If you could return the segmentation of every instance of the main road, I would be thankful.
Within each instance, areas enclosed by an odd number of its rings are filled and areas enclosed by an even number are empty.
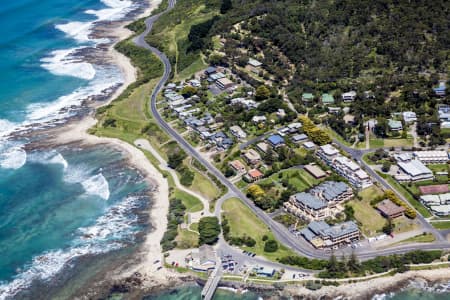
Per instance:
[[[330,254],[324,251],[315,249],[303,240],[296,237],[292,234],[282,225],[276,222],[250,200],[213,165],[201,155],[175,130],[165,121],[158,111],[156,103],[157,95],[159,94],[170,77],[171,71],[171,65],[169,60],[165,54],[159,50],[149,45],[145,40],[145,36],[149,34],[155,21],[162,15],[172,10],[176,3],[176,0],[169,0],[168,7],[166,10],[158,14],[151,16],[145,20],[146,30],[132,40],[136,45],[149,50],[157,56],[162,61],[164,68],[163,76],[154,89],[150,97],[150,107],[151,113],[156,121],[163,130],[170,136],[192,157],[198,160],[205,168],[228,188],[228,194],[240,198],[272,231],[276,237],[281,243],[302,255],[311,258],[327,259]],[[435,243],[437,244],[417,245],[408,245],[400,247],[383,250],[373,250],[371,249],[362,251],[357,249],[357,254],[360,259],[369,259],[377,256],[404,252],[409,250],[424,249],[449,249],[448,243]]]

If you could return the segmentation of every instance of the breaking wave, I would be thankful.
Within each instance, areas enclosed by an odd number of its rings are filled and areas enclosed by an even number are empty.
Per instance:
[[[81,182],[82,185],[87,194],[94,195],[96,195],[100,197],[105,200],[108,200],[110,195],[109,186],[108,182],[103,175],[102,173],[95,175],[86,180]]]
[[[79,78],[87,80],[91,80],[95,77],[96,71],[92,64],[85,62],[79,60],[81,59],[72,56],[75,51],[82,49],[83,48],[72,48],[74,49],[60,50],[56,50],[52,52],[50,56],[45,58],[41,59],[41,66],[51,72],[52,74],[62,76],[70,76]]]
[[[64,250],[60,249],[46,252],[33,258],[30,264],[25,267],[23,272],[18,274],[10,283],[0,284],[0,300],[11,298],[23,290],[30,287],[34,280],[48,281],[64,269],[73,267],[75,260],[80,257],[87,255],[94,255],[106,253],[123,247],[134,240],[134,236],[138,229],[137,218],[132,212],[141,205],[142,197],[130,196],[118,204],[111,206],[105,214],[97,219],[93,225],[88,227],[80,228],[77,233],[77,237],[73,240],[71,246]]]

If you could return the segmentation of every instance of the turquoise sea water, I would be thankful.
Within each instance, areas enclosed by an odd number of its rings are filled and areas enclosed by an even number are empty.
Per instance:
[[[86,54],[98,51],[100,44],[112,42],[106,39],[90,36],[98,22],[119,20],[139,6],[128,0],[17,0],[0,2],[0,26],[3,30],[0,45],[0,278],[0,299],[20,298],[20,292],[37,283],[44,286],[63,272],[70,272],[81,258],[91,257],[126,247],[136,241],[136,234],[147,228],[146,222],[139,213],[149,205],[148,185],[137,171],[128,167],[119,151],[103,146],[80,148],[76,145],[30,150],[26,146],[30,140],[40,139],[36,129],[45,126],[60,126],[67,118],[80,113],[80,106],[87,97],[101,94],[104,90],[122,82],[122,75],[117,67],[86,58]],[[21,133],[24,128],[29,129],[26,137]]]

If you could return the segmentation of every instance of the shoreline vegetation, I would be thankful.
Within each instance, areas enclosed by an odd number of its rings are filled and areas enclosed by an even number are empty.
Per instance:
[[[119,90],[114,93],[107,104],[97,109],[95,116],[88,116],[79,122],[72,123],[57,135],[56,141],[63,144],[78,141],[95,144],[104,143],[120,148],[127,154],[130,164],[143,171],[156,189],[153,193],[152,204],[149,212],[152,226],[142,247],[138,252],[137,263],[107,281],[114,287],[119,281],[143,295],[149,291],[169,288],[175,283],[190,282],[199,277],[194,272],[181,273],[168,268],[158,269],[154,262],[161,259],[165,246],[159,242],[168,234],[176,237],[167,242],[168,248],[175,246],[178,226],[168,226],[170,219],[170,206],[187,211],[199,203],[190,197],[186,198],[176,189],[172,175],[167,171],[160,168],[160,162],[151,152],[134,146],[136,140],[145,139],[160,156],[167,161],[177,155],[184,158],[179,162],[183,169],[177,169],[180,179],[184,176],[192,177],[191,184],[185,179],[186,187],[190,188],[195,178],[202,178],[203,182],[208,182],[218,190],[210,198],[210,204],[224,193],[220,184],[211,179],[192,163],[188,163],[184,151],[159,128],[148,109],[148,98],[162,73],[162,63],[151,52],[133,45],[132,37],[145,30],[144,17],[165,10],[168,1],[164,0],[149,1],[150,7],[135,22],[113,29],[120,41],[110,49],[111,57],[124,73],[125,82]],[[174,66],[173,77],[179,80],[188,78],[193,74],[206,66],[203,56],[198,52],[194,55],[186,55],[179,49],[186,49],[187,45],[183,39],[187,38],[190,26],[202,22],[216,15],[202,5],[198,6],[192,5],[192,0],[180,1],[181,8],[172,11],[157,23],[146,40],[166,53]],[[377,274],[375,279],[368,277],[360,278],[350,278],[342,279],[345,283],[335,287],[334,279],[318,279],[310,284],[320,284],[319,290],[313,290],[307,281],[300,287],[295,283],[291,284],[283,283],[283,293],[317,298],[326,295],[345,295],[353,297],[370,295],[396,288],[412,278],[420,277],[428,281],[449,280],[450,276],[448,269],[442,269],[442,265],[425,265],[423,270],[404,269],[404,273],[391,274],[389,267],[386,273]],[[185,10],[204,16],[194,22],[191,18],[181,15]],[[127,279],[134,278],[136,271],[144,277],[141,284],[134,285]],[[278,283],[268,282],[275,287]],[[226,280],[234,282],[233,277]],[[188,203],[194,203],[190,208]],[[436,270],[427,270],[428,267]],[[104,294],[104,290],[98,292]]]

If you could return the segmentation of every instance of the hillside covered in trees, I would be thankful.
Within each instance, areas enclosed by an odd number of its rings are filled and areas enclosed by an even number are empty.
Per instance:
[[[306,0],[262,1],[238,0],[233,2],[233,9],[227,11],[227,16],[216,23],[216,33],[227,32],[227,28],[240,21],[244,21],[241,28],[250,31],[252,36],[258,38],[241,41],[249,44],[249,49],[258,52],[268,44],[274,44],[297,66],[293,85],[301,84],[305,87],[317,87],[317,83],[338,83],[350,85],[360,83],[387,84],[395,91],[395,86],[411,80],[410,76],[418,76],[424,74],[447,73],[449,64],[450,35],[448,30],[450,26],[450,2],[442,0],[431,1],[409,0],[382,0],[378,1],[364,0],[332,0],[324,1]]]

